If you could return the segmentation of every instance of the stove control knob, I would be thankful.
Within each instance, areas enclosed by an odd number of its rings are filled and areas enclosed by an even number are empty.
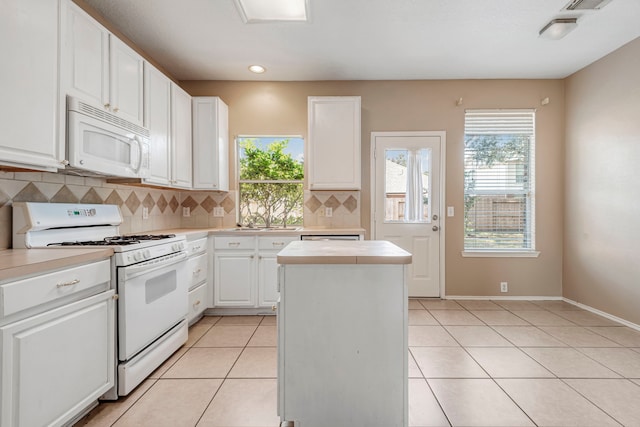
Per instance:
[[[144,257],[145,259],[149,259],[151,257],[151,253],[148,249],[144,251]]]
[[[142,253],[140,252],[135,252],[134,255],[135,260],[139,261],[140,260],[142,259]]]

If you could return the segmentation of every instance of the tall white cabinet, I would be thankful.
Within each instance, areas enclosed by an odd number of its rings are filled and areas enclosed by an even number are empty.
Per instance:
[[[229,141],[228,118],[228,107],[219,97],[192,97],[193,109],[193,189],[229,191]]]
[[[308,182],[310,190],[360,190],[361,186],[361,98],[357,96],[333,97],[321,97],[313,96],[308,98]]]
[[[172,164],[172,186],[180,188],[186,188],[190,189],[192,185],[192,136],[191,97],[188,93],[178,86],[172,83],[171,88],[171,134],[172,154],[171,158]]]
[[[0,16],[0,49],[3,59],[0,69],[0,81],[2,81],[2,99],[0,109],[0,165],[32,168],[42,170],[54,171],[61,166],[60,162],[64,157],[64,141],[58,138],[58,121],[57,117],[58,93],[58,24],[59,2],[55,0],[3,0]]]
[[[171,182],[172,163],[171,158],[172,153],[171,146],[171,81],[162,73],[150,64],[144,63],[144,70],[144,126],[148,128],[150,133],[150,172],[149,177],[145,179],[145,183],[169,186]]]

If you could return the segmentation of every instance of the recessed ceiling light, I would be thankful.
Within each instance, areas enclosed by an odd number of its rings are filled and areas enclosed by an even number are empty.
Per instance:
[[[308,21],[308,0],[235,0],[236,5],[244,22],[247,23],[252,23],[270,21]]]
[[[252,72],[258,74],[264,73],[266,70],[263,66],[259,65],[252,65],[247,68]]]
[[[561,39],[574,29],[577,27],[577,18],[561,18],[557,19],[553,19],[539,31],[539,36],[550,39],[555,40]]]

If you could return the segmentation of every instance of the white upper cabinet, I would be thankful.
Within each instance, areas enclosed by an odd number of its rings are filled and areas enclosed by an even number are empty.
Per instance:
[[[176,187],[185,188],[192,188],[192,119],[191,96],[178,86],[172,83],[171,86],[171,122],[172,156],[172,185]]]
[[[112,35],[110,37],[110,104],[112,112],[130,121],[141,125],[143,121],[143,58],[128,46]]]
[[[0,110],[0,165],[54,171],[61,166],[60,160],[64,159],[63,146],[58,138],[58,6],[58,2],[51,0],[3,0],[0,15],[0,50],[4,59],[0,68],[0,81],[2,81],[2,100]]]
[[[216,97],[192,97],[193,113],[193,188],[223,191],[229,191],[229,174],[228,170],[229,156],[228,115],[228,107],[220,98]]]
[[[143,58],[113,35],[105,28],[70,0],[62,0],[63,10],[61,17],[62,48],[61,53],[61,96],[64,107],[64,95],[72,95],[94,105],[99,106],[131,122],[142,125],[143,121]]]
[[[144,115],[144,126],[150,130],[150,176],[144,180],[148,183],[167,186],[171,186],[171,172],[172,168],[171,155],[171,81],[161,72],[146,62],[144,68],[144,98],[145,102]]]
[[[361,190],[361,100],[359,96],[351,97],[308,97],[308,182],[310,190]]]

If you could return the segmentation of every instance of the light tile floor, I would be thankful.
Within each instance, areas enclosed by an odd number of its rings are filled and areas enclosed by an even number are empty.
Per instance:
[[[409,306],[409,426],[414,427],[441,426],[640,426],[640,332],[561,301],[464,301],[412,299]],[[127,397],[115,402],[103,402],[76,425],[90,426],[253,427],[277,427],[279,422],[276,412],[276,319],[272,316],[229,316],[225,317],[206,317],[190,328],[188,342]]]

